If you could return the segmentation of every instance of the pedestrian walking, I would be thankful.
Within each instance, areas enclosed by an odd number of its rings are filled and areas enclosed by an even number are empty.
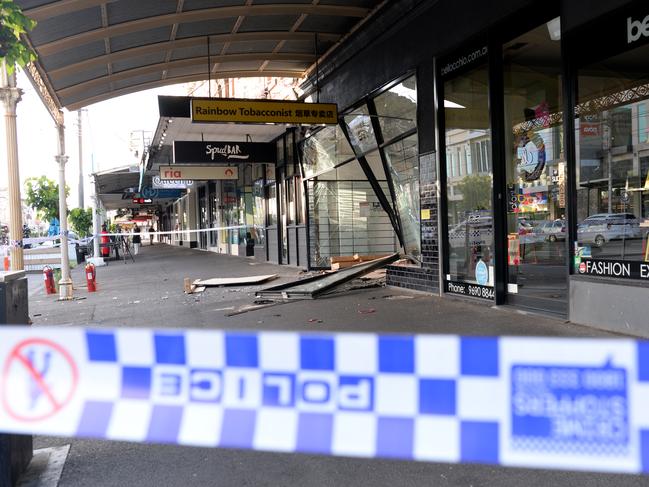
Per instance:
[[[148,229],[149,235],[150,245],[153,245],[154,237],[155,227],[151,224]]]
[[[140,235],[141,231],[140,227],[136,224],[133,230],[134,232],[133,240],[134,250],[134,254],[138,256],[139,250],[139,248],[141,244],[141,237]]]

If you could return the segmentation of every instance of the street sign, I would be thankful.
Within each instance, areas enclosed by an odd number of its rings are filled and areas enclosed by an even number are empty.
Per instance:
[[[4,363],[0,392],[3,412],[20,423],[42,421],[53,417],[70,403],[78,384],[78,372],[76,363],[71,354],[59,344],[51,340],[39,338],[28,338],[16,344],[9,353]]]
[[[142,197],[147,198],[156,198],[160,199],[167,198],[178,198],[182,195],[182,191],[179,189],[158,189],[151,187],[144,187],[140,193]]]
[[[211,99],[191,98],[191,112],[192,122],[223,122],[256,123],[319,124],[329,124],[334,125],[338,123],[337,105],[330,103],[311,103],[290,101],[231,99]]]
[[[158,176],[154,176],[152,179],[152,187],[155,189],[184,189],[191,188],[195,185],[193,180],[173,180],[163,179]]]
[[[163,179],[176,180],[238,180],[238,168],[225,166],[203,166],[193,165],[189,166],[175,165],[170,166],[160,166],[160,175]]]
[[[270,163],[274,164],[276,161],[276,144],[266,143],[237,142],[193,141],[174,141],[174,146],[173,159],[174,163],[200,163],[204,164],[221,163]]]

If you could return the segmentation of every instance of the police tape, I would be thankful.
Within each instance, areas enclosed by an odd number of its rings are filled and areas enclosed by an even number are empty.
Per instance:
[[[140,237],[145,238],[154,235],[178,235],[194,233],[205,233],[223,231],[246,229],[251,229],[256,231],[265,230],[265,226],[255,225],[234,225],[230,226],[226,226],[205,228],[178,230],[154,231],[142,231],[139,233]],[[75,239],[68,236],[68,243],[76,243],[85,244],[94,237],[111,236],[133,237],[137,233],[131,230],[127,232],[109,232],[96,234],[85,238]],[[41,237],[33,237],[22,239],[23,244],[41,244],[45,242],[55,242],[60,241],[62,235],[58,234],[53,236]],[[53,246],[61,245],[59,244]]]
[[[507,466],[636,473],[649,472],[649,343],[641,341],[556,338],[490,338],[426,335],[326,334],[184,330],[48,328],[5,327],[0,329],[0,431],[8,432],[316,454],[407,459],[424,461],[484,463]]]
[[[202,233],[224,231],[246,229],[262,230],[266,227],[257,225],[233,225],[229,226],[213,227],[207,228],[170,230],[158,231],[150,231],[147,229],[138,233],[142,237],[146,237],[156,235],[168,235],[198,233]],[[110,232],[97,234],[93,237],[112,236],[117,236],[132,237],[137,234],[132,229],[127,232]]]

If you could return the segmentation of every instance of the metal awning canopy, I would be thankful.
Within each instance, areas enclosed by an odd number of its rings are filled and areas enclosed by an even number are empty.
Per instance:
[[[71,110],[125,94],[165,85],[216,78],[261,77],[287,77],[300,78],[306,74],[318,58],[326,54],[384,4],[386,0],[287,0],[280,2],[260,0],[15,0],[26,15],[39,23],[26,37],[38,55],[38,60],[27,71],[43,97],[49,96],[48,104]]]
[[[100,172],[93,174],[96,194],[106,210],[113,210],[127,208],[141,208],[141,205],[133,203],[132,197],[138,192],[140,177],[139,166],[127,166]],[[168,199],[153,198],[151,205],[154,206],[169,201]],[[145,176],[145,185],[150,185],[150,176]]]

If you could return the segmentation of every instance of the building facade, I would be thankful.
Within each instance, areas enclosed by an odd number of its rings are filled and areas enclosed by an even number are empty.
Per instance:
[[[309,100],[338,103],[339,125],[291,128],[271,141],[277,149],[276,163],[240,168],[239,179],[230,185],[208,182],[195,189],[194,203],[177,201],[176,216],[190,210],[197,225],[244,226],[226,236],[204,236],[195,245],[241,255],[249,238],[255,240],[255,258],[316,269],[329,267],[332,257],[359,254],[376,256],[399,251],[406,261],[388,268],[387,283],[461,299],[477,300],[487,305],[506,304],[567,318],[575,322],[647,337],[649,329],[641,304],[649,289],[649,123],[649,9],[643,1],[533,0],[503,0],[498,2],[401,0],[389,3],[320,63],[302,87]]]
[[[351,154],[339,149],[332,170],[342,170],[345,156],[370,166],[385,198],[377,198],[398,237],[394,247],[413,257],[409,265],[389,268],[388,283],[494,304],[509,304],[569,318],[576,322],[643,335],[649,334],[649,325],[640,304],[648,291],[649,175],[648,129],[649,83],[649,10],[644,1],[522,1],[479,2],[467,1],[394,2],[320,67],[319,79],[312,77],[307,92],[318,93],[320,101],[336,101],[342,114],[339,130],[349,142]],[[320,192],[316,182],[307,187],[310,204]],[[322,230],[313,215],[309,221],[310,236]],[[317,245],[310,241],[311,263],[318,260]],[[314,160],[304,151],[306,177]],[[401,134],[398,151],[389,146]],[[391,93],[399,102],[389,102],[384,93]],[[403,158],[392,168],[397,151]]]

